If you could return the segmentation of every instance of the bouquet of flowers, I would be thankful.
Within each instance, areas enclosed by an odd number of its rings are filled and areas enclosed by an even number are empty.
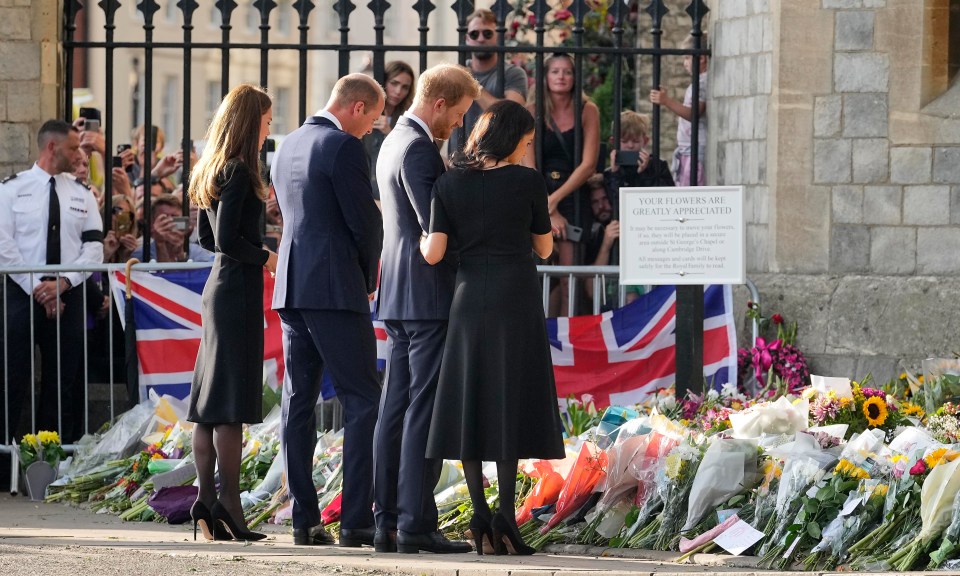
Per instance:
[[[861,479],[856,490],[849,494],[838,516],[823,529],[821,541],[813,547],[809,555],[803,561],[804,570],[810,571],[835,569],[852,544],[881,520],[884,502],[889,485],[878,479]]]
[[[757,466],[758,452],[756,441],[731,439],[713,437],[704,454],[690,491],[686,521],[681,530],[685,532],[695,527],[706,514],[716,506],[738,494],[752,489],[757,480],[758,472]]]
[[[663,510],[650,525],[646,534],[638,543],[637,547],[665,551],[678,549],[680,530],[686,519],[686,512],[691,489],[703,456],[703,448],[688,441],[676,446],[667,456],[663,470],[658,475],[657,492],[664,506]]]
[[[921,489],[920,514],[922,528],[919,534],[905,547],[901,548],[889,558],[889,563],[899,571],[909,571],[921,555],[933,545],[934,541],[951,522],[953,502],[960,488],[960,453],[941,448],[928,454],[925,459],[917,462],[924,462],[931,470]]]
[[[738,350],[738,367],[739,381],[748,383],[745,388],[757,397],[775,397],[794,393],[801,388],[807,385],[809,378],[809,369],[804,355],[795,344],[797,329],[797,323],[786,324],[781,314],[774,314],[768,319],[761,315],[759,304],[747,301],[747,317],[759,321],[761,333],[771,324],[776,327],[776,337],[772,339],[758,337],[753,348]]]
[[[922,366],[924,376],[922,389],[926,412],[933,413],[942,405],[947,402],[960,402],[960,359],[931,358],[923,361]]]
[[[930,560],[926,569],[931,570],[939,568],[946,560],[952,558],[960,548],[960,492],[958,492],[953,501],[950,524],[944,531],[940,545],[937,550],[930,553]]]
[[[926,425],[930,433],[940,442],[947,444],[960,443],[960,406],[951,402],[947,402],[936,409],[928,419]]]
[[[57,432],[45,431],[40,431],[36,434],[25,434],[19,445],[19,456],[21,468],[25,469],[31,464],[38,461],[46,462],[56,469],[59,463],[66,455],[61,445],[60,437]]]

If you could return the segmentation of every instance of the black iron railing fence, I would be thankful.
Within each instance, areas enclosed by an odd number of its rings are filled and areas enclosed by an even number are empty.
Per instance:
[[[244,6],[258,10],[260,42],[237,42],[231,39],[232,19],[239,4],[233,0],[216,0],[213,8],[219,11],[220,40],[216,42],[195,40],[195,17],[200,6],[197,0],[173,0],[181,29],[182,42],[154,42],[155,16],[162,6],[155,0],[139,0],[134,4],[142,20],[143,41],[116,41],[117,17],[121,0],[65,0],[63,7],[63,52],[65,60],[63,116],[71,121],[73,108],[74,62],[81,51],[102,50],[107,71],[103,91],[106,150],[113,150],[115,138],[112,132],[115,96],[113,68],[117,49],[142,49],[144,67],[143,126],[154,125],[153,83],[154,50],[182,50],[183,86],[191,85],[193,53],[197,50],[219,50],[221,54],[220,87],[223,95],[230,89],[231,51],[258,50],[260,55],[260,83],[267,88],[270,62],[280,51],[298,53],[298,100],[296,110],[300,123],[307,116],[308,54],[319,51],[337,53],[339,76],[349,72],[349,56],[352,51],[372,52],[374,76],[382,82],[386,52],[417,52],[421,71],[426,68],[429,53],[456,54],[459,63],[465,63],[469,53],[482,51],[530,55],[534,61],[534,80],[537,93],[544,93],[544,56],[561,49],[574,57],[576,91],[584,86],[584,58],[600,55],[602,72],[613,75],[612,117],[614,146],[619,147],[619,112],[623,101],[625,66],[635,68],[640,57],[649,58],[652,74],[652,86],[660,86],[662,58],[709,53],[700,43],[703,22],[708,9],[702,0],[691,0],[686,8],[695,45],[693,49],[662,48],[663,21],[668,9],[662,0],[495,0],[492,5],[465,0],[435,3],[428,0],[417,0],[411,5],[393,5],[385,0],[370,0],[365,7],[373,15],[374,44],[351,43],[351,19],[359,7],[350,0],[298,0],[280,5],[274,0],[243,1]],[[495,15],[500,38],[496,46],[466,46],[467,16],[477,7],[488,6]],[[419,22],[417,44],[384,44],[385,15],[390,11],[415,10]],[[458,45],[431,45],[428,41],[432,13],[441,8],[455,11]],[[271,42],[271,14],[276,10],[293,11],[300,35],[296,43]],[[693,101],[691,174],[697,175],[699,58],[692,58]],[[190,169],[191,115],[191,90],[182,90],[184,179],[186,183]],[[339,44],[311,43],[312,26],[331,17],[339,21]],[[77,32],[79,10],[102,12],[103,41],[90,41],[91,31]],[[560,10],[566,10],[564,21],[570,34],[561,48],[554,44],[548,32]],[[525,42],[507,42],[508,24],[521,16],[529,32]],[[605,45],[589,40],[584,21],[594,21],[602,14]],[[660,110],[653,107],[651,155],[660,157]],[[575,158],[580,158],[582,145],[581,102],[575,98]],[[106,229],[110,228],[112,187],[111,178],[104,178]],[[536,112],[539,126],[544,126],[544,103],[539,97]],[[150,174],[154,158],[145,153],[142,174]],[[504,86],[505,57],[498,60],[499,85]],[[143,230],[145,251],[150,249],[150,231],[147,225]],[[649,39],[624,45],[625,31],[632,40],[647,34]],[[150,222],[150,202],[144,203],[144,221]],[[541,149],[543,129],[537,131],[537,150]],[[184,185],[184,212],[188,206]]]

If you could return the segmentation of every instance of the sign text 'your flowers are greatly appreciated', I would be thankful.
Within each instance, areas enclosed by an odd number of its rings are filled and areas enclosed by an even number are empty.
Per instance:
[[[621,284],[664,284],[741,284],[745,282],[743,191],[739,186],[709,187],[620,188],[621,239],[620,246]]]

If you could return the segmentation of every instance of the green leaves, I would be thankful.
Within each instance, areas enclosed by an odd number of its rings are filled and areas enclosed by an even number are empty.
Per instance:
[[[821,537],[821,528],[817,523],[813,522],[809,522],[806,526],[806,531],[809,536],[815,540],[819,540]]]

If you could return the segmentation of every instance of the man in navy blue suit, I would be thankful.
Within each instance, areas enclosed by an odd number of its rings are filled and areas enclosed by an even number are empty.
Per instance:
[[[438,530],[438,515],[433,493],[443,462],[424,458],[456,275],[456,260],[448,260],[432,267],[426,263],[419,250],[420,236],[429,229],[431,197],[434,182],[444,172],[444,163],[434,141],[448,139],[479,94],[479,85],[467,68],[446,64],[430,68],[420,76],[414,101],[382,144],[376,166],[384,221],[384,238],[377,315],[384,322],[388,338],[386,376],[375,437],[375,514],[377,529],[375,544],[376,550],[416,553],[422,550],[438,553],[471,551],[468,543],[448,541]]]
[[[384,94],[380,86],[366,75],[351,74],[338,80],[326,107],[285,138],[273,164],[272,177],[284,226],[279,250],[273,305],[281,317],[286,370],[282,400],[282,447],[289,492],[293,502],[293,535],[295,544],[333,544],[332,538],[323,530],[315,487],[312,478],[312,462],[317,436],[315,413],[323,370],[329,370],[344,411],[343,482],[340,546],[372,545],[374,537],[372,447],[380,390],[376,366],[376,342],[368,307],[376,286],[378,260],[381,250],[382,220],[372,195],[368,164],[360,137],[368,133],[384,108]]]

